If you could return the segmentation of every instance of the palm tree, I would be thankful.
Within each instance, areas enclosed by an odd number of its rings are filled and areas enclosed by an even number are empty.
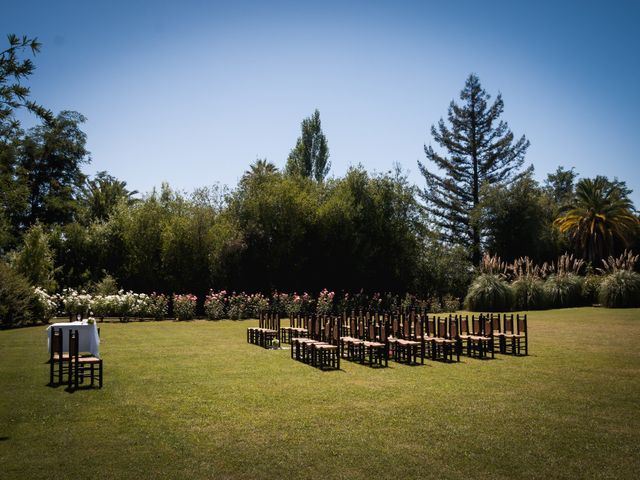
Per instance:
[[[615,242],[620,240],[626,247],[639,226],[638,218],[634,214],[634,208],[632,202],[628,199],[626,190],[617,182],[611,182],[605,177],[600,176],[593,179],[583,179],[578,182],[572,204],[553,222],[562,233],[567,233],[572,241],[582,253],[583,257],[594,265],[602,259],[613,253]]]
[[[84,201],[89,219],[92,220],[106,220],[120,201],[125,201],[129,206],[136,202],[134,196],[138,193],[136,190],[128,191],[126,181],[121,181],[103,171],[96,173],[95,178],[87,181],[84,190]]]

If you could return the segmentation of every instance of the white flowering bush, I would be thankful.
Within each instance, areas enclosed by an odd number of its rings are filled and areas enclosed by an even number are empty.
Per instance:
[[[79,316],[82,318],[88,317],[90,311],[92,296],[83,291],[79,292],[74,289],[63,289],[62,293],[58,295],[62,308],[66,315],[73,316]]]
[[[57,297],[54,295],[50,295],[43,289],[39,287],[34,287],[34,291],[39,307],[40,312],[42,316],[42,320],[46,322],[53,317],[56,313],[58,308]]]

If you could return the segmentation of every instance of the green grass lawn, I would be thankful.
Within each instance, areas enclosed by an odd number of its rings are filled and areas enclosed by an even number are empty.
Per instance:
[[[640,463],[640,309],[616,310],[584,308],[529,313],[530,357],[497,356],[495,360],[463,359],[458,365],[428,361],[424,366],[409,367],[391,362],[389,369],[374,369],[344,361],[341,370],[323,372],[290,359],[289,351],[268,351],[246,343],[245,329],[256,321],[109,323],[101,325],[101,351],[105,364],[105,388],[67,393],[64,388],[49,388],[45,327],[0,331],[0,479],[75,478],[364,478],[637,478]]]

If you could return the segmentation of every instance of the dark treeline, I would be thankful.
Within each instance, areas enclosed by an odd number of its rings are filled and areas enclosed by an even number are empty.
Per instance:
[[[301,123],[301,133],[282,169],[264,159],[251,164],[236,187],[203,187],[191,193],[175,191],[168,185],[143,195],[129,190],[125,182],[103,172],[87,178],[82,167],[91,162],[81,127],[85,119],[80,113],[64,111],[56,115],[28,100],[28,91],[21,83],[34,69],[29,59],[22,59],[29,49],[37,53],[40,45],[32,39],[12,37],[0,60],[0,254],[5,264],[32,283],[52,291],[66,287],[89,288],[108,278],[122,288],[142,292],[192,292],[202,298],[209,289],[271,293],[275,290],[318,293],[324,286],[337,291],[382,291],[463,298],[482,252],[496,254],[508,262],[525,255],[537,262],[551,261],[568,250],[597,266],[602,258],[638,246],[638,220],[625,182],[604,177],[578,180],[576,171],[559,168],[540,184],[523,162],[529,142],[522,136],[518,141],[501,119],[502,98],[491,104],[477,77],[471,74],[461,94],[459,105],[452,102],[447,120],[431,130],[440,150],[425,146],[427,157],[441,171],[436,176],[430,165],[420,165],[426,185],[412,186],[399,166],[386,173],[370,173],[362,166],[352,168],[342,177],[329,177],[329,143],[322,132],[319,111]],[[23,107],[39,117],[42,123],[25,131],[15,115]]]

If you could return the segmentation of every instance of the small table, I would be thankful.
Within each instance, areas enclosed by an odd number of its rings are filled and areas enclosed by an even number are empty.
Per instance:
[[[70,330],[78,330],[79,342],[79,352],[89,352],[94,356],[99,357],[99,349],[100,339],[98,334],[97,327],[95,323],[90,324],[85,321],[81,322],[73,322],[57,323],[47,326],[48,346],[49,354],[51,350],[51,336],[52,328],[58,329],[61,331],[63,343],[63,351],[68,353],[69,333]]]

